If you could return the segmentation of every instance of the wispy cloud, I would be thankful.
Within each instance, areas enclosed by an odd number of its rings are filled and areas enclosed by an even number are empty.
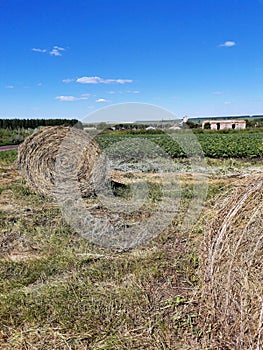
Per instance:
[[[4,87],[7,89],[13,89],[15,87],[12,85],[8,85]]]
[[[119,91],[115,91],[111,90],[113,91],[108,91],[107,93],[112,95],[115,94],[126,94],[124,93],[133,94],[138,94],[141,92],[138,90],[133,90]]]
[[[236,46],[236,42],[234,41],[226,41],[218,46],[223,47],[231,47]]]
[[[60,51],[65,51],[65,48],[59,46],[55,46],[52,48]]]
[[[65,49],[61,47],[56,46],[55,45],[49,53],[51,56],[61,56],[63,51],[65,51]]]
[[[95,101],[98,103],[107,103],[112,101],[108,100],[107,100],[103,98],[100,98]]]
[[[53,49],[48,53],[52,56],[61,56],[61,54],[57,49]]]
[[[68,78],[67,79],[63,79],[62,82],[65,83],[69,83],[74,81],[74,79]]]
[[[97,77],[81,77],[76,80],[76,82],[83,84],[98,84],[102,82],[101,80],[102,80],[101,78]]]
[[[83,97],[67,96],[62,95],[60,96],[55,97],[56,100],[67,102],[72,102],[82,100],[87,100],[88,98],[89,97],[81,96]]]
[[[45,53],[48,51],[46,49],[34,48],[32,48],[32,51],[41,53]]]
[[[128,90],[125,92],[134,94],[138,94],[141,92],[138,90]]]
[[[53,46],[53,48],[49,50],[45,49],[37,48],[32,48],[32,51],[40,53],[46,53],[52,56],[61,56],[63,51],[67,50],[66,49],[62,47],[58,46]]]
[[[134,80],[128,79],[106,79],[99,77],[95,76],[91,76],[89,77],[86,76],[79,78],[75,81],[82,84],[119,84],[132,83],[133,81]]]
[[[229,105],[233,103],[230,101],[225,101],[224,103],[225,105]]]

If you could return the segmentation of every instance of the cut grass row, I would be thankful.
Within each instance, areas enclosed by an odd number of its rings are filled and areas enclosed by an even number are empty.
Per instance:
[[[198,283],[197,271],[198,265],[198,241],[203,232],[199,226],[191,236],[178,230],[178,221],[175,219],[168,228],[149,244],[121,254],[115,253],[93,245],[76,233],[67,225],[55,203],[40,197],[31,192],[20,178],[14,177],[13,181],[5,182],[5,176],[1,184],[0,239],[0,349],[74,349],[78,350],[91,349],[185,349],[196,348],[200,333],[197,324],[198,315],[191,291]],[[192,184],[186,181],[181,192],[180,218],[192,197]],[[7,154],[0,163],[3,174],[13,173],[15,152],[3,152]],[[216,194],[225,183],[217,184],[210,187],[210,198]],[[154,203],[159,197],[158,186],[153,185],[151,199]]]
[[[152,350],[201,349],[200,339],[204,336],[198,326],[198,300],[194,299],[193,291],[198,285],[199,246],[203,233],[203,228],[198,223],[191,234],[179,231],[178,223],[192,198],[193,192],[193,184],[186,179],[182,186],[181,199],[178,216],[165,231],[149,244],[121,254],[98,247],[74,232],[65,222],[56,204],[32,193],[20,178],[8,179],[4,176],[0,185],[0,343],[0,348],[5,350],[38,349],[114,350],[147,349]],[[4,175],[11,174],[15,167],[16,151],[4,152],[0,163],[0,173]],[[224,180],[210,181],[208,197],[211,201],[217,193],[225,190],[230,184]],[[152,184],[149,196],[149,204],[159,202],[160,190],[156,184]],[[240,166],[238,161],[217,161],[229,169]],[[214,165],[217,160],[209,161]]]

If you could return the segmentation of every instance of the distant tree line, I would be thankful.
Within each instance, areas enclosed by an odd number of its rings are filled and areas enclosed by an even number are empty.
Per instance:
[[[255,117],[257,118],[245,119],[246,121],[246,127],[249,128],[261,127],[263,124],[263,117]]]
[[[13,129],[11,130],[22,128],[26,128],[24,129],[30,128],[34,129],[41,126],[56,126],[60,125],[69,126],[75,126],[79,128],[82,128],[82,123],[76,119],[0,119],[0,128],[5,129]]]
[[[110,124],[105,122],[101,122],[97,124],[88,124],[89,127],[95,126],[98,130],[106,130],[110,129],[119,130],[133,130],[133,131],[146,129],[150,126],[157,128],[155,129],[160,129],[162,128],[162,124],[160,123],[142,124],[144,123],[126,123],[114,124]],[[165,127],[167,128],[173,125],[166,124]]]

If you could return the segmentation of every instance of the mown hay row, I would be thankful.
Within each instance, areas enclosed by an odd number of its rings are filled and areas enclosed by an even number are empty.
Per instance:
[[[27,184],[34,192],[47,197],[54,197],[55,185],[56,180],[60,174],[57,174],[58,170],[63,176],[67,176],[67,180],[77,181],[81,192],[84,196],[91,194],[94,190],[94,183],[93,179],[94,167],[99,158],[101,153],[98,145],[83,131],[75,128],[57,126],[53,127],[46,127],[28,137],[20,146],[18,150],[18,164],[21,174],[25,179]]]
[[[203,285],[200,303],[200,311],[205,342],[205,349],[249,349],[258,350],[263,349],[263,243],[263,219],[263,177],[261,173],[247,177],[237,186],[232,194],[219,201],[213,212],[214,220],[206,234],[201,271],[201,277],[203,281]]]

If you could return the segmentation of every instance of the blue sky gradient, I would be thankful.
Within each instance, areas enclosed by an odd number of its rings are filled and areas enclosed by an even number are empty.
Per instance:
[[[259,0],[183,0],[140,0],[74,0],[57,1],[21,0],[0,0],[0,40],[1,44],[0,59],[0,117],[39,118],[65,117],[82,119],[90,114],[92,120],[95,110],[112,104],[128,102],[138,102],[158,105],[167,109],[179,118],[186,114],[191,117],[200,116],[247,114],[263,114],[263,1]]]

